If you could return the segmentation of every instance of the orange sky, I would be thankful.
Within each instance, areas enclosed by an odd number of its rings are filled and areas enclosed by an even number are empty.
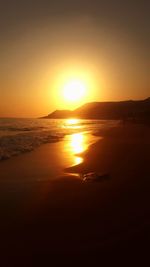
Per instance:
[[[45,9],[40,9],[46,2],[37,1],[39,5],[31,17],[29,3],[31,6],[33,1],[22,1],[27,9],[17,6],[13,11],[11,6],[6,9],[5,6],[1,9],[2,14],[1,19],[4,25],[1,37],[0,50],[0,99],[1,103],[0,108],[0,116],[27,117],[36,117],[45,115],[56,109],[74,108],[87,101],[101,101],[145,98],[149,96],[150,86],[150,82],[148,72],[149,65],[147,19],[146,6],[143,12],[140,6],[133,9],[135,13],[132,13],[131,6],[126,5],[127,10],[120,7],[120,13],[116,12],[113,6],[108,11],[104,5],[100,7],[97,1],[97,6],[91,11],[90,6],[82,10],[82,4],[78,13],[75,8],[73,13],[71,6],[63,14],[54,6],[54,14],[47,14]],[[64,74],[66,82],[70,79],[70,72],[77,79],[85,80],[88,85],[88,96],[80,101],[73,104],[66,103],[63,98],[63,88],[62,77]],[[139,24],[138,14],[143,15]],[[6,22],[3,14],[9,15]],[[47,9],[51,10],[50,3]],[[63,2],[65,7],[66,2],[62,0],[61,3]]]

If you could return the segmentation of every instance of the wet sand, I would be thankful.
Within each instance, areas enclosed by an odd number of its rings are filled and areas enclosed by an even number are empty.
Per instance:
[[[60,164],[60,147],[64,143],[45,145],[35,151],[4,162],[0,167],[1,174],[7,172],[7,178],[15,177],[23,179],[24,176],[33,178],[33,174],[41,176],[42,172],[44,177],[38,177],[39,182],[28,183],[17,190],[8,190],[2,186],[0,198],[1,212],[1,221],[0,225],[1,235],[1,244],[0,248],[1,254],[2,266],[48,266],[60,266],[65,263],[70,266],[74,265],[79,266],[83,265],[98,266],[101,264],[112,263],[121,260],[120,265],[122,267],[126,260],[129,266],[134,266],[141,258],[143,266],[145,266],[144,260],[148,263],[149,257],[149,242],[150,210],[149,206],[150,200],[150,128],[145,126],[135,125],[128,125],[118,127],[109,131],[102,131],[98,134],[104,138],[92,145],[87,152],[83,154],[84,162],[78,166],[68,169],[69,172],[83,173],[91,171],[97,171],[103,173],[109,173],[111,179],[101,182],[89,182],[85,183],[78,177],[66,175],[62,176],[58,179],[49,180],[45,178],[55,174],[50,174],[49,156],[52,164]],[[67,157],[63,162],[62,167],[69,163]],[[30,162],[30,167],[26,171],[27,161]],[[56,155],[52,157],[52,152],[55,148]],[[132,256],[133,264],[131,264],[131,258]]]

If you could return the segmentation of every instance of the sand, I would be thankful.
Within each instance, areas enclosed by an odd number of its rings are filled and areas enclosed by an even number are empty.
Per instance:
[[[6,176],[9,181],[11,177],[24,180],[28,177],[28,182],[34,176],[38,175],[38,181],[33,180],[29,183],[23,183],[19,189],[12,187],[8,190],[5,183],[1,184],[1,194],[0,198],[1,208],[1,250],[3,266],[56,266],[60,266],[64,263],[68,262],[70,267],[71,265],[80,266],[81,262],[83,266],[98,266],[121,260],[119,267],[127,260],[129,267],[131,263],[130,258],[134,260],[133,267],[142,258],[142,264],[149,259],[149,242],[150,210],[149,206],[150,200],[150,128],[145,126],[128,124],[124,126],[120,126],[116,128],[98,133],[103,138],[89,148],[87,152],[83,154],[84,162],[78,166],[67,169],[68,172],[84,173],[91,171],[96,171],[109,174],[111,179],[101,182],[84,182],[78,177],[60,173],[59,179],[48,179],[52,174],[53,178],[56,174],[50,172],[51,169],[49,164],[50,160],[54,167],[66,167],[72,165],[69,158],[64,159],[64,155],[60,152],[63,146],[63,142],[61,143],[45,145],[33,152],[11,159],[0,164],[0,173]],[[26,167],[28,162],[29,166],[26,171]]]

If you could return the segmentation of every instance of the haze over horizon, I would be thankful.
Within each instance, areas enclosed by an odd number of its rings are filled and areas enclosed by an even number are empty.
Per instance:
[[[0,55],[1,59],[0,64],[0,117],[37,117],[51,112],[57,109],[73,109],[81,105],[86,102],[99,101],[115,101],[133,99],[143,99],[149,97],[150,87],[149,69],[150,55],[149,51],[150,41],[150,36],[149,31],[150,27],[149,10],[150,5],[149,1],[136,1],[131,0],[123,1],[97,1],[75,0],[77,1],[60,0],[53,2],[46,0],[26,0],[2,1],[0,12]],[[62,95],[63,86],[70,78],[83,81],[86,85],[88,94],[75,103],[71,102],[66,102]]]

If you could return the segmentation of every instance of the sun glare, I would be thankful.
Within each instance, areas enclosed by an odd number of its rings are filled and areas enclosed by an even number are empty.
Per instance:
[[[75,154],[82,153],[85,149],[86,151],[86,148],[85,137],[83,133],[75,133],[77,134],[72,134],[71,139],[71,145],[73,153]]]
[[[77,134],[72,134],[71,137],[70,144],[71,150],[73,154],[79,154],[83,152],[87,149],[86,138],[84,134],[85,133],[75,133]],[[75,159],[73,160],[75,160],[74,164],[76,165],[81,163],[83,162],[83,158],[79,156],[75,155]]]
[[[64,85],[64,88],[63,92],[64,98],[66,101],[75,102],[83,99],[86,93],[86,89],[87,89],[85,84],[82,81],[78,80],[73,80],[71,81],[70,81]]]
[[[78,124],[80,121],[79,119],[71,118],[72,119],[67,119],[66,122],[66,124],[70,126]]]
[[[92,70],[82,69],[80,65],[75,67],[71,66],[65,68],[61,73],[60,69],[54,76],[54,80],[51,81],[51,85],[50,86],[55,90],[49,90],[50,92],[50,97],[53,98],[54,102],[58,109],[66,109],[73,110],[87,102],[91,102],[94,97],[96,90],[96,86],[98,89],[98,87],[95,83],[95,78]]]

